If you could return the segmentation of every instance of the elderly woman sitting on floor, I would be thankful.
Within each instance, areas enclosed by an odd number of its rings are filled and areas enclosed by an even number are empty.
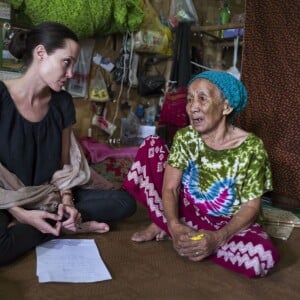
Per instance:
[[[244,85],[230,74],[220,71],[205,71],[195,76],[189,83],[186,109],[190,120],[190,125],[176,133],[170,153],[162,140],[158,137],[148,137],[140,147],[133,165],[124,184],[124,188],[147,208],[152,223],[144,230],[137,232],[132,236],[132,240],[138,242],[163,239],[167,234],[172,238],[174,249],[181,256],[196,262],[207,258],[224,267],[251,277],[265,276],[279,259],[279,255],[270,238],[256,221],[261,205],[261,196],[272,188],[270,164],[262,141],[255,135],[234,126],[231,122],[235,115],[246,107],[247,93]]]

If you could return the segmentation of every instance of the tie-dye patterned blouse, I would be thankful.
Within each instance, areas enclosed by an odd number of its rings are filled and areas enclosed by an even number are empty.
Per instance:
[[[177,132],[168,159],[168,164],[173,167],[183,170],[182,185],[183,185],[184,201],[188,201],[194,205],[202,212],[214,216],[229,216],[235,214],[242,204],[256,198],[260,197],[267,191],[272,190],[272,182],[270,164],[262,141],[258,137],[251,133],[241,145],[233,149],[219,150],[214,150],[208,147],[203,141],[198,133],[190,126],[189,126]]]

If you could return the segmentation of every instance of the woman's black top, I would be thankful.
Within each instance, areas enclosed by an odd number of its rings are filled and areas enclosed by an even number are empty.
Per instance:
[[[40,122],[31,122],[27,120],[19,113],[4,83],[0,81],[0,161],[9,171],[13,173],[27,186],[40,185],[49,182],[54,172],[60,168],[62,145],[62,130],[76,123],[75,110],[71,95],[65,91],[56,92],[52,91],[52,96],[46,116]]]

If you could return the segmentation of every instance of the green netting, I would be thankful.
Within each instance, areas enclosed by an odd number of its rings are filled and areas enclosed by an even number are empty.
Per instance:
[[[119,32],[122,33],[127,31],[134,32],[138,30],[144,16],[143,8],[144,2],[143,0],[62,0],[13,0],[9,1],[15,9],[24,9],[24,14],[30,18],[31,22],[35,25],[45,21],[54,21],[62,23],[70,28],[81,38],[93,37],[96,34],[107,34]]]

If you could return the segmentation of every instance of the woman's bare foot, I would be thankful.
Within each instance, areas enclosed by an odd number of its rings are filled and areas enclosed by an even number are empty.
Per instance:
[[[72,231],[65,228],[61,229],[64,234],[72,234],[91,233],[105,233],[109,231],[110,230],[109,225],[105,223],[101,223],[96,221],[90,221],[82,223],[78,227],[76,231]]]
[[[166,232],[160,229],[156,224],[152,223],[147,227],[147,228],[141,231],[134,233],[131,238],[132,241],[139,242],[151,241],[151,240],[155,239],[158,241],[165,239],[167,236]]]
[[[104,233],[109,231],[110,230],[109,225],[105,223],[101,223],[96,221],[89,221],[87,222],[81,223],[77,230],[78,233]]]

